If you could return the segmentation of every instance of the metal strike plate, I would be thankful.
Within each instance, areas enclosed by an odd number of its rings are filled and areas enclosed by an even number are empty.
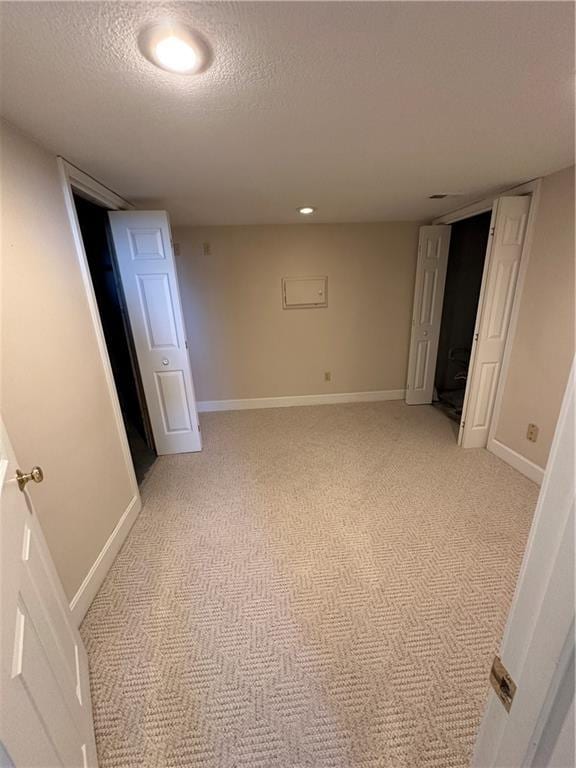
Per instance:
[[[498,656],[495,656],[490,674],[490,682],[496,694],[505,708],[509,713],[516,691],[517,687]]]

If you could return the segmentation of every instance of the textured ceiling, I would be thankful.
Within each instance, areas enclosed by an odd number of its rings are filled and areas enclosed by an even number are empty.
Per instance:
[[[356,221],[429,218],[491,190],[551,172],[573,163],[574,33],[572,2],[230,3],[2,2],[0,6],[2,21],[2,113],[12,122],[128,198],[168,208],[175,223],[247,223],[299,221],[296,206],[310,203],[319,207],[314,221]],[[166,14],[180,18],[203,32],[213,46],[214,62],[206,74],[190,77],[171,75],[155,68],[138,53],[136,39],[141,26]],[[460,200],[429,201],[428,194],[447,191],[467,193]]]

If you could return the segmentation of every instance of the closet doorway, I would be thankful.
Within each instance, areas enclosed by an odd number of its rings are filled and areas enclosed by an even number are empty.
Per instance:
[[[137,481],[140,486],[157,457],[146,401],[144,395],[123,293],[111,242],[108,209],[82,197],[74,191],[73,198],[105,341]]]
[[[434,404],[459,425],[461,420],[471,355],[491,220],[491,210],[458,222],[452,226],[447,268],[434,382]]]
[[[457,443],[465,448],[486,447],[493,424],[502,372],[507,366],[506,348],[509,328],[518,306],[517,288],[526,263],[522,256],[529,220],[533,215],[531,183],[515,189],[521,194],[505,194],[468,213],[448,215],[434,224],[420,228],[406,394],[406,403],[410,405],[430,404],[437,401],[455,421],[460,417]],[[454,257],[448,286],[452,291],[445,308],[444,296],[451,253]],[[450,247],[456,229],[456,251]],[[486,220],[483,213],[490,215],[486,237]],[[443,344],[440,348],[441,329],[443,333]]]

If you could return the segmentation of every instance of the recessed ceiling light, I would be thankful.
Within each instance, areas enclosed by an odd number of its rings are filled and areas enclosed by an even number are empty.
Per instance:
[[[199,33],[179,23],[173,22],[161,22],[145,28],[141,33],[138,40],[140,51],[149,61],[164,70],[180,74],[196,74],[206,69],[209,63],[210,53],[208,45]]]
[[[303,215],[309,215],[313,214],[316,210],[316,208],[309,206],[303,206],[298,209],[298,212]]]
[[[154,51],[154,55],[160,65],[165,69],[178,72],[188,72],[194,69],[197,65],[197,55],[193,48],[186,42],[177,36],[171,35],[160,40],[156,45]]]

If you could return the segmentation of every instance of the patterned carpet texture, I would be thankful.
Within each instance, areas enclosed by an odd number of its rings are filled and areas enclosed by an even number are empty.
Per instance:
[[[504,627],[537,496],[536,486],[485,450],[464,451],[456,446],[453,424],[431,407],[392,402],[207,414],[202,417],[203,453],[159,458],[144,486],[144,509],[81,626],[89,655],[100,768],[463,768],[467,765],[489,688],[488,673]]]

